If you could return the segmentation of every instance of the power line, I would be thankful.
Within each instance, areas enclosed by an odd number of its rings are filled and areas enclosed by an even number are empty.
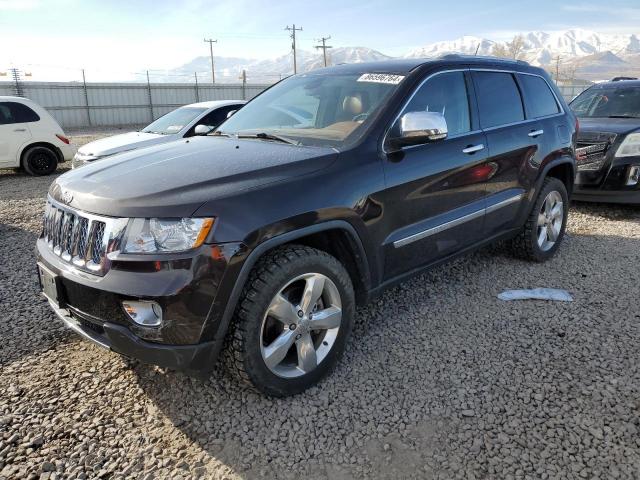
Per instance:
[[[210,49],[211,63],[212,83],[213,84],[215,84],[215,75],[214,66],[213,47],[213,43],[217,43],[217,40],[209,39],[204,39],[204,43],[205,42],[209,43]]]
[[[292,43],[293,59],[294,74],[298,73],[297,72],[296,48],[296,31],[303,31],[302,27],[298,28],[297,29],[294,23],[292,27],[288,26],[284,29],[291,32]]]
[[[315,48],[318,49],[322,49],[323,52],[324,66],[327,67],[327,49],[334,48],[331,46],[326,45],[326,41],[332,38],[329,36],[327,37],[321,37],[318,41],[322,41],[322,45],[316,45]]]

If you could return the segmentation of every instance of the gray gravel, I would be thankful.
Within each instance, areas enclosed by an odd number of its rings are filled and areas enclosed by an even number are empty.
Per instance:
[[[579,205],[572,208],[567,240],[554,260],[541,266],[515,260],[494,246],[389,290],[380,300],[358,311],[356,324],[345,357],[334,374],[318,386],[294,398],[275,400],[254,394],[219,372],[205,383],[175,373],[129,361],[83,341],[61,327],[37,292],[33,253],[49,179],[36,179],[2,170],[0,186],[0,478],[299,478],[304,475],[311,479],[388,478],[640,478],[640,309],[640,208]],[[543,287],[565,288],[573,294],[575,302],[500,302],[495,296],[504,289]]]

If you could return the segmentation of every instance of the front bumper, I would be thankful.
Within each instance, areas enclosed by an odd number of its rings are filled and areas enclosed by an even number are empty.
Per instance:
[[[73,315],[70,309],[59,308],[51,302],[49,302],[54,312],[64,323],[68,327],[86,339],[98,345],[130,358],[134,358],[148,364],[190,372],[197,372],[207,370],[203,366],[212,365],[219,354],[220,347],[217,342],[211,341],[193,345],[163,345],[145,341],[135,335],[126,327],[109,322],[89,323]]]
[[[89,340],[123,355],[149,363],[186,371],[206,371],[212,369],[227,329],[220,329],[220,321],[234,277],[234,268],[228,269],[230,259],[240,250],[240,244],[204,245],[186,257],[182,255],[144,257],[137,255],[114,256],[109,270],[102,277],[81,271],[62,259],[50,249],[42,237],[36,247],[37,261],[56,277],[58,295],[57,302],[49,302],[55,313],[70,328]],[[124,311],[122,304],[126,300],[153,300],[163,307],[163,321],[160,327],[147,327],[136,324]],[[222,281],[226,273],[227,281]]]
[[[572,198],[579,201],[611,203],[640,204],[640,182],[633,185],[627,185],[631,166],[640,165],[640,157],[624,157],[611,159],[605,162],[601,170],[589,171],[578,171],[576,177]]]

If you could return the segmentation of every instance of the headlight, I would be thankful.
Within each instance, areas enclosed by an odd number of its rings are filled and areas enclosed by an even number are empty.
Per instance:
[[[186,251],[200,246],[206,238],[214,222],[213,218],[184,218],[180,219],[154,218],[137,218],[130,219],[125,233],[123,253],[165,253]]]
[[[640,156],[640,133],[632,133],[627,135],[620,146],[618,148],[615,154],[615,157],[619,157]]]

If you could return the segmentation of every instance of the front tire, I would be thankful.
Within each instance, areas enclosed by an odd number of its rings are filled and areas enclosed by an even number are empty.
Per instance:
[[[527,220],[520,233],[510,241],[510,249],[517,256],[530,261],[544,262],[553,256],[559,247],[563,239],[566,227],[569,203],[567,190],[563,182],[556,178],[549,177],[545,179],[537,199]]]
[[[57,169],[58,159],[56,153],[47,147],[41,146],[36,146],[28,149],[24,155],[22,165],[28,174],[34,176],[43,176],[52,174]]]
[[[331,371],[342,355],[351,330],[355,308],[355,298],[351,280],[343,265],[335,258],[321,250],[299,245],[290,245],[276,249],[261,258],[252,271],[239,301],[227,350],[227,356],[232,372],[261,391],[271,396],[282,397],[300,393],[316,383]]]

